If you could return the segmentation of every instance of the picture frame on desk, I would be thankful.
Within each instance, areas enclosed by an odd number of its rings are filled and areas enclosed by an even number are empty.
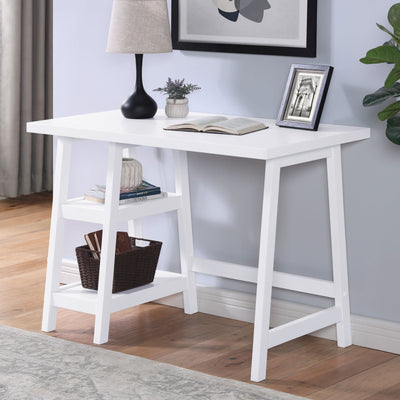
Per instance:
[[[317,0],[247,0],[244,5],[238,0],[172,0],[172,40],[174,49],[185,50],[256,54],[266,54],[305,57],[316,57]]]
[[[280,109],[277,122],[278,126],[301,129],[317,131],[329,86],[334,68],[326,65],[311,65],[293,64],[291,67]]]

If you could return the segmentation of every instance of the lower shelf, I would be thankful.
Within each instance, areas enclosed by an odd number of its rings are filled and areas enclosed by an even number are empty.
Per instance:
[[[183,275],[167,271],[157,270],[154,281],[150,284],[122,292],[112,294],[111,308],[111,312],[115,312],[141,304],[155,300],[178,293],[183,292],[187,286],[187,280]],[[75,283],[62,286],[53,294],[53,304],[57,307],[78,311],[90,314],[95,314],[97,303],[97,291],[83,288],[80,283]]]

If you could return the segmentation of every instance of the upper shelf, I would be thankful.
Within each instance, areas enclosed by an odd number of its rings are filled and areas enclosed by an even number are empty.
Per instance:
[[[140,218],[161,213],[177,210],[177,209],[181,208],[181,196],[174,193],[168,193],[167,197],[142,201],[119,205],[118,210],[118,222],[123,222],[131,219]],[[62,216],[67,219],[103,224],[104,216],[104,204],[85,200],[81,197],[79,198],[69,199],[66,203],[62,205]]]

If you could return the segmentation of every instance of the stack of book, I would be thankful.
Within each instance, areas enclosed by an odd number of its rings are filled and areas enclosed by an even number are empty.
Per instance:
[[[141,185],[133,190],[121,190],[119,204],[125,204],[133,202],[137,202],[164,197],[168,196],[166,192],[161,192],[160,187],[153,185],[148,182],[143,180]],[[91,189],[88,193],[84,194],[84,199],[101,203],[105,203],[105,193],[106,189],[105,186],[100,185],[96,185],[94,189]]]

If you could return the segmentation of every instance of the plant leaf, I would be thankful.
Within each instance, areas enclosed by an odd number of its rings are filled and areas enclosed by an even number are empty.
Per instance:
[[[390,46],[394,47],[399,48],[399,47],[395,40],[391,38],[391,39],[383,43],[384,46]]]
[[[400,83],[396,82],[393,86],[389,88],[383,87],[374,92],[374,93],[366,95],[363,100],[363,106],[371,106],[382,102],[390,98],[400,96]]]
[[[387,124],[386,135],[389,140],[394,143],[399,145],[400,143],[400,117],[393,117],[388,119]]]
[[[375,48],[370,50],[369,50],[364,58],[360,59],[362,63],[366,64],[385,63],[383,62],[391,63],[400,64],[400,52],[398,48],[391,46],[379,46]]]
[[[391,88],[400,78],[400,65],[396,64],[389,74],[385,81],[385,87],[387,88]]]
[[[378,28],[380,29],[391,36],[394,41],[399,45],[400,45],[400,37],[396,35],[391,32],[385,27],[384,26],[377,23]]]
[[[398,101],[388,106],[382,111],[378,113],[378,118],[382,121],[394,117],[400,110],[400,101]]]
[[[400,31],[400,4],[398,3],[392,6],[389,10],[388,15],[388,20],[394,29],[394,31],[395,35],[399,35]]]

